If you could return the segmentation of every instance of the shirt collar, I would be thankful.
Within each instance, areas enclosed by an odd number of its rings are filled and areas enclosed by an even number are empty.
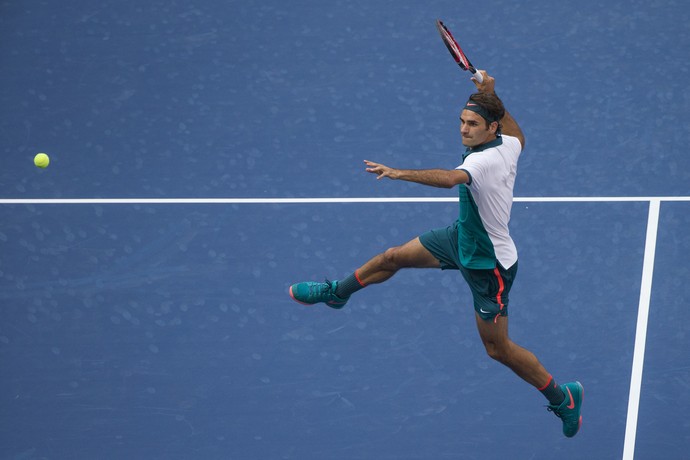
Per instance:
[[[495,139],[491,141],[485,143],[471,148],[467,147],[463,156],[464,158],[473,153],[479,152],[485,150],[489,148],[500,146],[503,142],[500,136]]]

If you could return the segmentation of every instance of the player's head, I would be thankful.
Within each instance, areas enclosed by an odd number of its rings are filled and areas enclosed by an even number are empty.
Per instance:
[[[495,130],[495,135],[500,136],[501,127],[500,120],[505,116],[505,108],[500,98],[494,93],[474,93],[469,98],[463,109],[463,113],[466,110],[476,113],[484,119],[487,129]]]
[[[476,93],[471,95],[464,107],[460,117],[461,121],[461,132],[463,139],[463,144],[468,147],[474,147],[492,140],[501,134],[501,126],[500,121],[505,114],[505,109],[501,100],[495,94],[481,93]]]

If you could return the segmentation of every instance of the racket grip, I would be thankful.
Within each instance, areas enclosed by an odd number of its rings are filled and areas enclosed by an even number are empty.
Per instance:
[[[477,82],[481,84],[483,82],[483,78],[482,74],[478,71],[474,70],[472,73],[472,77],[470,78],[474,78]]]

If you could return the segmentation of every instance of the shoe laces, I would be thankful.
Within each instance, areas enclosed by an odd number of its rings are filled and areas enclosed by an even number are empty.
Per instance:
[[[555,407],[548,405],[546,406],[547,410],[548,411],[554,413],[557,417],[562,418],[563,416],[562,412],[556,407]]]
[[[310,293],[319,295],[330,292],[332,287],[332,282],[330,281],[326,278],[323,283],[315,283],[310,286]]]
[[[546,405],[547,411],[554,413],[556,416],[564,421],[564,423],[573,423],[576,419],[572,417],[567,408],[559,409],[559,407],[555,407],[550,405]]]

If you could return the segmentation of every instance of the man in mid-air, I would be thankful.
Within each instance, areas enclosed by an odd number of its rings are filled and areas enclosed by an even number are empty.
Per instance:
[[[472,292],[477,328],[489,356],[510,368],[513,372],[540,391],[549,401],[548,409],[562,419],[564,436],[573,437],[578,431],[582,422],[581,412],[584,390],[579,381],[558,385],[532,352],[514,343],[508,336],[508,315],[509,294],[518,269],[518,255],[508,227],[513,199],[513,191],[519,156],[526,142],[519,125],[505,109],[502,102],[494,92],[495,82],[485,71],[481,71],[484,78],[481,84],[473,79],[478,91],[470,96],[460,115],[460,131],[465,151],[461,165],[454,169],[401,170],[366,160],[366,171],[382,178],[408,181],[436,187],[449,188],[459,186],[460,217],[450,226],[429,231],[400,246],[389,249],[371,259],[348,276],[336,281],[296,283],[290,287],[289,294],[295,301],[310,305],[322,302],[333,308],[341,309],[355,292],[369,285],[387,281],[401,268],[425,268],[458,269]]]

